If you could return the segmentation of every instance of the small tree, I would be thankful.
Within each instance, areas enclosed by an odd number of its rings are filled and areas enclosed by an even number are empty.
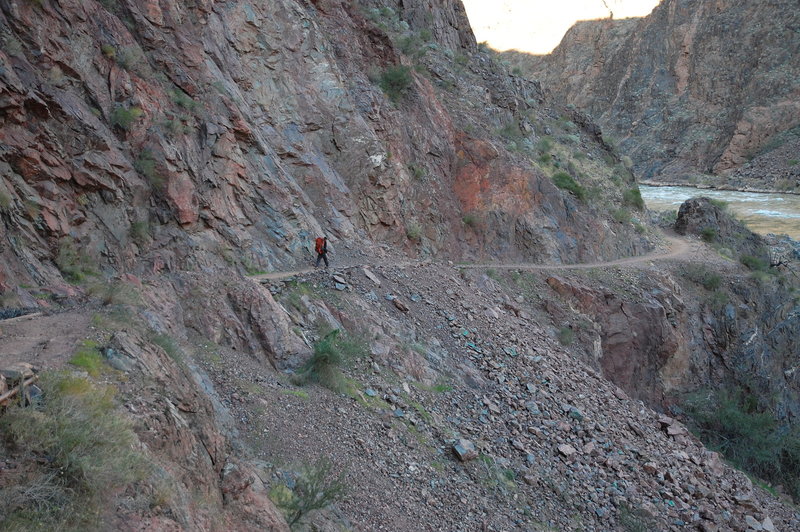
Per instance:
[[[292,527],[311,511],[324,508],[340,498],[346,491],[343,472],[337,475],[333,475],[331,461],[321,457],[315,464],[305,467],[297,479],[290,497],[281,504],[287,512],[287,520],[290,527]]]
[[[382,89],[393,102],[397,102],[404,96],[411,84],[412,80],[411,72],[409,67],[402,65],[397,65],[388,68],[381,73],[379,81],[379,85]]]

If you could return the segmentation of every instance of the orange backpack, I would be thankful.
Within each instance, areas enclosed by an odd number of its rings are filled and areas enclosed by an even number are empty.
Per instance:
[[[317,254],[322,254],[324,251],[325,243],[323,238],[321,237],[317,237],[315,243],[315,249]]]

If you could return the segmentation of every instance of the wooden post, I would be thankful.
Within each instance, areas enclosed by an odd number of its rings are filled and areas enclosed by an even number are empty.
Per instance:
[[[25,387],[37,381],[39,377],[35,374],[34,376],[22,381],[21,383],[2,395],[0,395],[0,405],[2,405],[7,401],[13,397],[19,393],[17,392],[23,391],[20,395],[20,399],[24,399],[24,392]]]

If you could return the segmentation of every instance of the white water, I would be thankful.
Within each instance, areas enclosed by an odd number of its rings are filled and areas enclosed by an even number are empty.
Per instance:
[[[795,240],[800,240],[800,196],[796,195],[769,193],[757,193],[700,189],[689,187],[656,187],[641,185],[640,188],[642,196],[649,209],[659,211],[676,211],[687,198],[703,196],[727,202],[729,211],[755,232],[763,234],[771,233],[788,235]]]

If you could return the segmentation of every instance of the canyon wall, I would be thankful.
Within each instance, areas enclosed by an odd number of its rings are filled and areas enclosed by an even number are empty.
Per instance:
[[[800,115],[798,75],[800,60],[795,52],[800,46],[800,14],[794,1],[759,2],[663,0],[649,16],[639,19],[582,21],[574,25],[551,55],[524,58],[517,54],[508,55],[511,61],[520,63],[528,75],[542,82],[558,99],[584,110],[595,118],[620,149],[634,160],[637,176],[644,180],[687,182],[702,180],[701,174],[734,175],[709,181],[719,185],[794,190],[798,185],[797,157],[784,153],[770,159],[761,172],[757,166],[745,174],[734,172],[752,159],[790,143],[795,146]]]

